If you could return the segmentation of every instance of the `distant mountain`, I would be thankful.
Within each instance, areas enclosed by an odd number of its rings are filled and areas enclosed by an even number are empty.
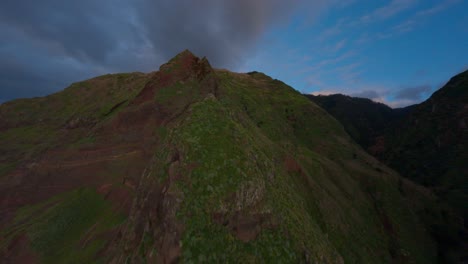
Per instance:
[[[436,263],[436,244],[414,212],[414,208],[424,209],[427,203],[435,203],[434,197],[425,188],[412,184],[362,150],[348,135],[339,123],[322,109],[290,87],[261,73],[242,74],[213,69],[206,59],[199,59],[187,50],[160,67],[159,71],[147,74],[139,73],[107,75],[74,84],[63,91],[43,98],[17,100],[0,105],[0,256],[5,263],[167,263],[182,262],[257,263]]]
[[[446,85],[436,92],[426,101],[420,104],[401,109],[392,109],[382,104],[365,99],[348,97],[343,95],[317,96],[305,95],[310,99],[317,103],[342,123],[348,133],[362,146],[382,161],[408,178],[431,188],[443,203],[448,203],[463,220],[466,230],[447,230],[448,224],[443,227],[437,225],[433,226],[434,230],[441,239],[448,243],[453,240],[460,241],[467,241],[466,233],[468,214],[468,70],[451,79]],[[463,251],[468,252],[467,244]]]
[[[405,173],[406,176],[428,186],[438,186],[450,189],[462,187],[460,180],[468,184],[468,75],[468,70],[454,77],[442,88],[436,92],[426,101],[416,106],[403,118],[396,123],[384,135],[383,149],[370,149],[394,168]],[[462,188],[468,188],[467,184]]]
[[[375,143],[375,138],[381,136],[391,124],[407,114],[412,109],[409,107],[396,110],[384,104],[376,102],[366,98],[360,98],[339,94],[335,94],[327,96],[320,95],[316,96],[308,94],[304,95],[323,108],[343,124],[346,131],[350,134],[352,138],[366,149]]]

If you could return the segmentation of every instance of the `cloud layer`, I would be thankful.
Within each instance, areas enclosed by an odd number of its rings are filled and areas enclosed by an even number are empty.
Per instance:
[[[159,1],[143,0],[91,0],[73,1],[45,0],[41,1],[27,0],[5,0],[0,2],[0,33],[5,41],[0,42],[0,102],[17,97],[42,95],[62,88],[71,82],[96,75],[111,72],[134,71],[150,71],[179,52],[188,48],[198,55],[208,57],[213,65],[220,67],[234,67],[240,64],[249,53],[266,30],[288,16],[303,1],[288,2],[280,0],[203,0],[197,1],[185,0],[175,1],[163,0]]]
[[[428,95],[430,88],[417,85],[430,83],[434,88],[463,66],[466,23],[463,0],[387,0],[383,1],[363,0],[196,0],[85,0],[72,2],[55,0],[1,0],[0,8],[0,102],[17,98],[43,95],[60,90],[73,82],[108,73],[157,70],[158,66],[182,50],[189,49],[199,56],[207,56],[213,66],[238,71],[262,71],[291,85],[304,93],[315,91],[335,91],[398,105],[418,102]]]

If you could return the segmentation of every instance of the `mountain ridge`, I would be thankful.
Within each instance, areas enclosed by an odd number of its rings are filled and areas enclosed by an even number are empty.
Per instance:
[[[423,196],[430,202],[433,198],[425,189],[405,180],[362,150],[346,133],[340,124],[325,111],[282,82],[261,73],[242,74],[212,69],[207,59],[199,59],[189,52],[183,52],[162,66],[158,72],[108,75],[74,84],[63,91],[46,97],[8,102],[0,106],[0,203],[1,207],[0,222],[0,256],[8,262],[33,262],[60,263],[73,261],[118,263],[125,262],[171,263],[181,261],[265,262],[380,263],[435,263],[435,244],[415,214],[402,192]]]
[[[428,222],[428,227],[439,242],[439,250],[446,262],[465,261],[468,257],[466,253],[468,239],[466,221],[468,214],[466,203],[468,199],[467,186],[468,169],[466,165],[468,144],[467,129],[468,103],[468,70],[451,78],[443,87],[432,94],[430,98],[419,104],[402,109],[378,108],[379,105],[357,98],[338,96],[325,96],[317,97],[305,95],[310,99],[316,102],[342,123],[345,128],[356,141],[366,150],[397,171],[403,176],[432,189],[438,198],[445,216],[441,217],[431,217],[423,216]],[[360,135],[365,135],[367,140],[360,140]]]

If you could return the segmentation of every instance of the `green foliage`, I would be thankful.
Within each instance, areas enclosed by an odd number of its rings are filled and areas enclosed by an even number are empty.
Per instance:
[[[154,101],[144,103],[161,111],[163,127],[159,127],[153,123],[144,124],[144,151],[153,155],[142,176],[132,175],[137,182],[135,204],[121,241],[108,241],[105,234],[124,221],[101,195],[90,189],[80,189],[19,210],[13,223],[2,236],[10,240],[19,234],[26,233],[32,246],[46,263],[85,263],[97,261],[97,253],[111,242],[121,259],[145,261],[149,251],[157,255],[162,239],[154,234],[165,233],[161,224],[174,214],[184,229],[181,235],[182,262],[272,263],[384,263],[397,262],[432,263],[432,241],[417,222],[400,193],[405,187],[398,183],[398,176],[367,155],[351,141],[340,124],[322,109],[285,84],[260,73],[238,74],[201,68],[187,75],[179,76],[186,65],[181,65],[176,59],[161,67],[165,74],[171,74],[172,84],[163,88],[148,82],[151,75],[133,74],[104,76],[73,85],[63,92],[42,99],[8,104],[0,107],[0,118],[12,113],[14,117],[0,121],[19,130],[5,134],[12,139],[11,149],[22,149],[13,144],[25,145],[21,154],[32,153],[35,136],[47,139],[45,130],[55,131],[44,145],[50,148],[59,143],[71,152],[76,148],[109,144],[114,141],[99,136],[99,129],[125,114],[137,113],[140,106],[129,103],[145,84],[156,86]],[[144,165],[132,160],[121,164],[106,164],[107,179],[117,178],[127,169]],[[118,129],[115,137],[132,137],[133,133]],[[51,112],[61,110],[57,115],[47,119],[40,106]],[[36,120],[44,120],[42,125],[23,117],[29,110]],[[7,246],[7,241],[0,248]]]
[[[241,126],[228,117],[229,113],[220,102],[213,98],[205,100],[194,105],[190,110],[190,115],[176,133],[175,141],[179,142],[179,147],[184,150],[184,161],[189,164],[193,163],[198,165],[191,173],[189,185],[180,186],[184,191],[184,204],[179,214],[186,224],[186,230],[182,241],[184,251],[183,255],[186,260],[234,262],[240,260],[252,261],[256,259],[273,259],[280,257],[290,261],[296,257],[288,239],[283,238],[279,239],[279,234],[266,234],[254,242],[245,244],[232,236],[224,227],[212,222],[210,215],[224,207],[234,210],[235,205],[228,201],[228,196],[240,189],[243,182],[264,179],[256,163],[264,162],[260,159],[255,160],[249,159],[254,153],[261,155],[258,151],[253,151],[256,146],[255,139]],[[256,203],[261,197],[254,197],[246,204]],[[288,254],[280,254],[285,250],[289,250]]]
[[[234,237],[221,227],[213,225],[209,226],[201,223],[196,232],[188,232],[183,241],[183,246],[184,250],[183,254],[184,262],[189,263],[197,263],[201,262],[208,263],[218,263],[220,262],[227,263],[298,263],[299,257],[290,241],[284,239],[284,235],[277,231],[265,230],[254,241],[246,243],[240,241]]]
[[[432,244],[407,207],[396,209],[405,203],[399,196],[397,184],[390,175],[384,177],[370,165],[363,165],[361,160],[347,161],[353,159],[353,153],[365,154],[351,143],[339,124],[327,116],[325,112],[284,84],[258,73],[252,78],[240,77],[224,72],[218,72],[220,97],[208,97],[190,107],[179,120],[168,135],[170,143],[176,146],[183,157],[182,169],[193,165],[193,169],[181,171],[189,178],[178,183],[184,198],[182,206],[178,214],[185,227],[182,243],[184,261],[229,262],[256,262],[267,259],[274,260],[280,258],[273,253],[287,249],[281,256],[286,256],[285,262],[296,262],[300,259],[309,258],[316,261],[374,263],[391,262],[393,258],[409,258],[419,263],[431,262],[431,256],[425,254],[418,243],[431,248]],[[258,238],[248,242],[241,242],[229,228],[213,221],[212,215],[221,212],[231,215],[240,212],[247,214],[271,214],[274,218],[281,216],[275,229],[262,228]],[[380,211],[376,211],[375,205],[361,181],[366,178],[373,179],[372,189],[385,196],[378,205]],[[391,234],[383,229],[379,212],[383,212],[401,233]],[[299,169],[291,171],[282,163],[287,155],[296,160]],[[362,177],[362,170],[352,170],[356,166],[361,166],[367,175]],[[397,256],[390,256],[394,250]]]
[[[29,206],[21,209],[17,214],[15,222],[20,225],[21,229],[25,230],[31,242],[32,248],[40,254],[44,263],[81,263],[95,261],[97,252],[105,245],[106,241],[98,239],[96,235],[106,230],[109,230],[123,222],[124,218],[111,210],[108,203],[102,197],[93,190],[89,189],[78,189],[78,190],[55,197],[41,204]]]

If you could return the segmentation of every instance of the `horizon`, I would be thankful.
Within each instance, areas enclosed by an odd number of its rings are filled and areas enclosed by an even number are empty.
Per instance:
[[[414,0],[311,1],[298,0],[291,5],[278,0],[232,1],[220,1],[208,0],[196,5],[188,1],[173,3],[142,1],[138,3],[122,0],[113,5],[106,1],[96,3],[90,0],[70,4],[48,1],[30,4],[31,8],[24,11],[20,2],[5,2],[0,5],[0,30],[7,41],[0,44],[0,103],[14,99],[42,96],[62,90],[72,83],[105,74],[136,71],[151,72],[179,52],[187,48],[199,57],[206,56],[213,66],[237,72],[259,71],[284,82],[304,94],[341,94],[369,99],[397,108],[422,102],[456,75],[468,69],[468,55],[464,50],[468,45],[468,16],[462,11],[468,8],[467,0],[426,1]],[[34,8],[35,4],[41,4],[41,8]],[[105,11],[112,5],[110,12]]]

